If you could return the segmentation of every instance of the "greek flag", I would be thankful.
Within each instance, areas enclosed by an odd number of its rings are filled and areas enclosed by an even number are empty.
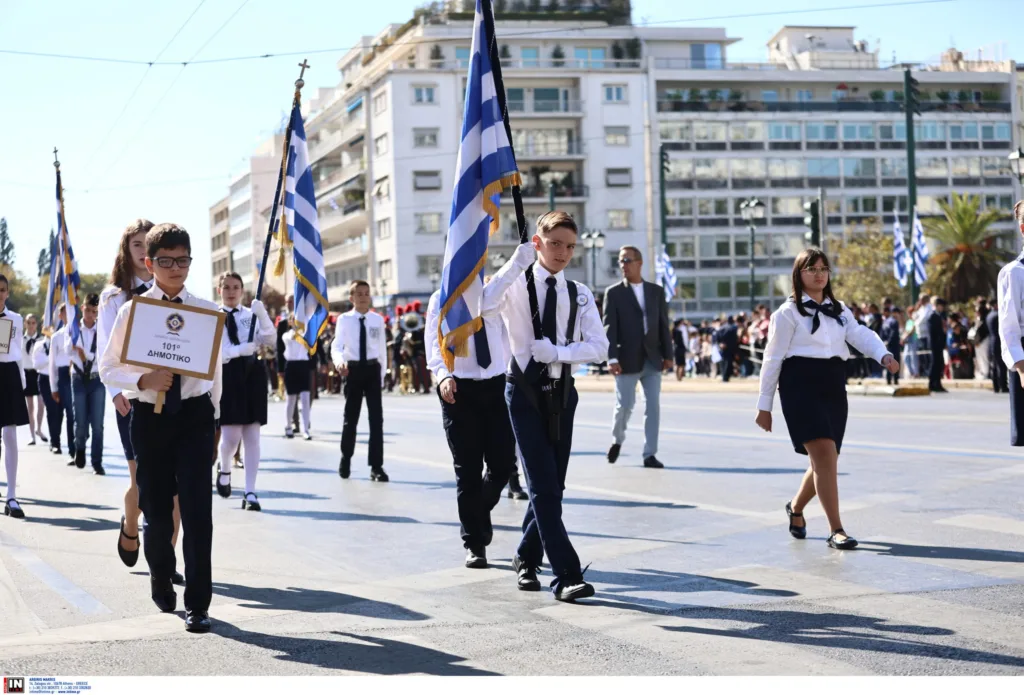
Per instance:
[[[671,263],[666,247],[663,245],[660,253],[656,259],[656,273],[666,295],[666,301],[671,301],[675,296],[677,281],[675,270]]]
[[[913,220],[912,244],[913,262],[915,273],[915,281],[919,287],[927,280],[926,264],[929,259],[928,249],[926,243],[922,224],[915,208]]]
[[[498,55],[490,3],[485,3],[488,16],[485,22],[483,3],[477,0],[464,109],[462,137],[458,154],[452,204],[442,272],[438,336],[444,361],[449,369],[453,369],[455,356],[468,356],[468,340],[482,325],[479,309],[489,236],[499,229],[500,192],[507,187],[522,184],[499,104],[492,66]]]
[[[894,213],[894,220],[893,229],[894,241],[893,264],[894,276],[901,288],[906,287],[908,279],[908,270],[910,263],[908,263],[908,253],[904,241],[903,234],[897,213]]]
[[[66,308],[70,337],[73,344],[78,342],[80,335],[80,324],[81,312],[79,306],[79,299],[80,277],[67,229],[63,201],[61,178],[59,167],[56,174],[56,196],[58,229],[57,244],[57,259],[60,293],[60,301],[64,303]]]
[[[328,324],[329,305],[327,297],[327,285],[312,174],[300,106],[296,104],[291,113],[291,131],[285,181],[284,218],[287,225],[287,244],[291,246],[295,276],[294,297],[294,316],[296,339],[305,346],[311,356],[316,350],[318,338]]]
[[[50,267],[46,300],[43,316],[43,323],[41,332],[48,337],[62,326],[57,309],[61,296],[61,281],[58,242],[56,234],[52,240],[50,251]]]

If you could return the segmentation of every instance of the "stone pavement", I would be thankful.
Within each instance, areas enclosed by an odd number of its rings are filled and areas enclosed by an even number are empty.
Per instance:
[[[386,466],[393,482],[373,485],[357,459],[351,480],[342,481],[336,473],[342,401],[333,397],[314,402],[314,442],[282,439],[282,405],[271,405],[272,424],[263,429],[262,514],[241,511],[239,470],[232,500],[215,499],[213,635],[185,634],[181,615],[159,615],[150,601],[144,558],[132,571],[120,564],[114,548],[127,471],[119,456],[112,414],[108,412],[106,478],[70,468],[40,447],[22,449],[19,489],[29,520],[0,519],[0,672],[12,675],[512,674],[517,675],[1024,674],[1024,453],[1008,447],[1006,396],[967,390],[941,397],[907,399],[851,398],[851,421],[840,464],[844,524],[863,544],[847,554],[826,548],[824,521],[816,504],[808,508],[809,540],[790,539],[783,509],[807,463],[793,453],[779,412],[774,435],[756,430],[750,393],[665,393],[660,457],[667,469],[650,471],[641,467],[642,398],[619,464],[605,463],[613,396],[585,392],[579,409],[565,503],[565,521],[598,595],[579,605],[558,604],[547,591],[531,594],[516,592],[510,561],[525,505],[503,498],[495,511],[491,570],[465,570],[458,532],[453,477],[435,396],[385,397]],[[356,455],[365,457],[365,428]]]

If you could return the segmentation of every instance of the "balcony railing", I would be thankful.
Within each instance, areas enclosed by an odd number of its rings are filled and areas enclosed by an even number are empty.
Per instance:
[[[330,207],[322,208],[318,211],[318,221],[322,231],[341,223],[345,222],[361,213],[365,212],[365,201],[357,201],[341,205],[334,209]]]
[[[588,186],[577,184],[558,184],[556,183],[554,187],[555,198],[581,198],[588,197],[589,191]],[[521,196],[524,198],[542,198],[546,199],[550,196],[549,187],[545,184],[536,184],[521,188]],[[502,191],[502,197],[511,197],[511,189],[506,189]]]
[[[639,59],[578,59],[567,55],[565,58],[557,59],[549,57],[533,59],[504,59],[500,61],[503,69],[510,70],[571,70],[604,71],[639,69],[643,62]],[[445,70],[466,71],[469,66],[468,60],[431,60],[424,62],[419,62],[414,66],[402,61],[391,62],[391,69],[396,71],[413,70],[447,71]]]
[[[515,152],[517,157],[575,157],[584,155],[584,142],[580,140],[571,140],[567,142],[543,143],[528,142],[515,144]]]
[[[364,235],[357,239],[351,240],[326,247],[323,251],[324,261],[325,267],[334,264],[349,261],[359,258],[367,254],[367,237]]]
[[[340,130],[327,133],[321,132],[320,139],[310,148],[309,155],[309,161],[314,162],[320,159],[329,152],[340,145],[343,140],[343,132]]]
[[[779,71],[788,72],[803,71],[840,70],[844,69],[893,71],[905,67],[924,67],[924,64],[912,66],[880,64],[873,60],[864,58],[844,60],[840,59],[833,60],[829,55],[826,65],[808,70],[799,66],[791,67],[784,63],[756,62],[728,62],[720,58],[711,58],[699,59],[668,57],[654,59],[655,68],[665,70],[716,70],[739,71]]]
[[[318,195],[330,188],[355,178],[365,170],[365,160],[360,160],[341,168],[335,170],[327,176],[322,178],[314,183],[315,193]]]
[[[658,98],[656,109],[660,112],[702,112],[867,112],[898,113],[903,111],[903,104],[898,102],[845,100],[841,101],[783,101],[731,100],[725,99],[716,101]],[[1007,102],[955,103],[925,102],[919,105],[922,112],[938,113],[1011,113],[1011,104]]]
[[[565,101],[555,100],[530,100],[507,100],[507,106],[510,113],[525,114],[541,114],[578,113],[583,112],[583,102],[579,100],[569,100]]]

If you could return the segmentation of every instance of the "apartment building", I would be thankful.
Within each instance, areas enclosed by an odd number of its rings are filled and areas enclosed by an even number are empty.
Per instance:
[[[229,202],[229,197],[226,196],[209,208],[209,219],[211,240],[212,296],[215,300],[218,296],[217,291],[218,280],[221,274],[228,271],[232,268],[232,261],[229,240],[230,235],[228,218],[230,209]]]

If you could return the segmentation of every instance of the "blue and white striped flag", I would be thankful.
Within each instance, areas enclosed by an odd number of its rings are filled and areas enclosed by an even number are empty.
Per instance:
[[[324,259],[318,221],[313,179],[300,107],[296,104],[291,113],[291,132],[285,182],[284,216],[287,226],[287,244],[291,245],[295,275],[294,298],[294,317],[296,340],[304,345],[311,355],[316,351],[318,338],[328,324],[329,307]]]
[[[929,258],[929,255],[925,238],[922,224],[915,208],[913,219],[913,227],[911,244],[913,256],[913,262],[915,273],[915,281],[919,287],[927,280],[926,264]]]
[[[667,253],[667,248],[663,245],[660,253],[656,259],[656,272],[659,280],[665,292],[666,297],[666,301],[671,301],[675,295],[677,284],[677,280],[675,270]]]
[[[449,369],[453,369],[455,356],[468,356],[468,339],[483,326],[479,310],[489,236],[499,229],[500,192],[507,187],[522,184],[499,104],[492,67],[497,55],[496,40],[493,34],[493,15],[485,21],[483,3],[477,0],[464,109],[462,137],[458,154],[451,212],[442,273],[438,335],[444,361]]]
[[[46,299],[43,316],[43,320],[41,332],[46,336],[50,336],[62,326],[57,308],[61,299],[61,281],[59,257],[58,237],[54,234],[50,249],[50,269],[49,273]]]
[[[73,344],[79,342],[80,332],[79,321],[81,317],[79,298],[80,278],[67,227],[63,199],[60,168],[56,170],[56,194],[58,233],[58,246],[57,251],[60,294],[60,299],[65,305],[70,337]]]
[[[901,288],[906,287],[908,280],[909,259],[907,250],[905,244],[903,234],[899,220],[898,213],[894,212],[894,218],[893,231],[894,241],[893,264],[894,276]]]

